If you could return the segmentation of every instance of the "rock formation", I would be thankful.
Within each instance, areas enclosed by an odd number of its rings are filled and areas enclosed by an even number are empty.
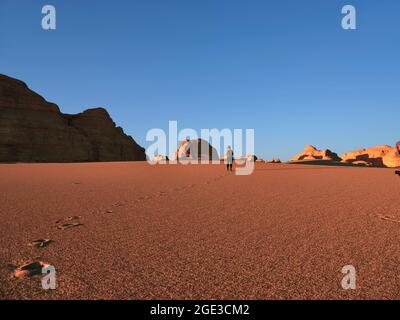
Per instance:
[[[366,149],[361,149],[345,153],[339,157],[337,154],[327,149],[322,151],[318,150],[312,146],[307,146],[304,151],[289,161],[291,162],[300,161],[308,161],[323,160],[336,162],[340,162],[344,164],[349,164],[363,166],[384,167],[388,167],[392,168],[396,167],[400,167],[400,142],[394,147],[388,146],[386,145],[378,146]]]
[[[314,160],[318,160],[337,161],[341,161],[340,157],[335,153],[331,151],[328,149],[322,150],[322,151],[317,149],[313,146],[310,145],[305,148],[303,152],[299,154],[289,161],[295,161]]]
[[[368,166],[383,167],[389,167],[393,168],[396,167],[400,167],[400,158],[398,146],[394,147],[383,145],[365,149],[361,149],[346,153],[341,156],[343,162],[354,164],[363,164]]]
[[[211,146],[208,142],[202,139],[191,140],[187,139],[180,143],[180,144],[175,154],[174,160],[210,160],[208,161],[215,160],[219,160],[219,158],[217,150]]]
[[[256,162],[258,159],[259,158],[255,155],[248,155],[245,157],[247,162]]]
[[[240,162],[256,162],[260,159],[255,155],[243,155],[241,156],[234,156],[235,161]],[[226,158],[225,156],[221,158],[221,160],[225,160]],[[262,159],[259,160],[263,161]]]
[[[21,81],[0,74],[0,162],[70,162],[146,160],[145,152],[131,137],[124,134],[122,128],[116,126],[104,108],[89,109],[78,115],[70,115],[61,113],[57,105],[49,102],[28,88],[26,84]]]
[[[156,155],[152,160],[151,158],[151,162],[154,163],[165,163],[170,160],[169,159],[167,156],[163,155]]]
[[[279,164],[283,162],[278,158],[274,158],[270,161],[265,161],[268,163],[274,163]]]

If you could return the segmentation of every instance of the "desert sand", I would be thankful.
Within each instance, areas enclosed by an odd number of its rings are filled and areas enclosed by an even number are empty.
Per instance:
[[[390,169],[256,163],[256,171],[250,176],[228,175],[222,165],[207,165],[187,166],[165,165],[151,166],[145,162],[127,163],[44,164],[0,164],[0,299],[357,299],[366,298],[387,299],[400,298],[400,178]],[[41,287],[41,275],[30,278],[15,278],[8,265],[18,265],[38,261],[54,265],[57,271],[57,290],[44,291]],[[342,267],[351,264],[357,269],[357,289],[347,291],[341,288]],[[40,247],[31,242],[39,239],[53,240]]]

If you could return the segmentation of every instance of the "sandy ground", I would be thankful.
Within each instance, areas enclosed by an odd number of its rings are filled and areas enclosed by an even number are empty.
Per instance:
[[[338,299],[400,299],[400,178],[389,169],[353,168],[298,165],[257,164],[255,173],[250,176],[227,175],[223,166],[150,166],[145,163],[98,163],[94,164],[0,164],[0,299]],[[7,264],[19,264],[37,260],[48,262],[57,269],[57,290],[43,291],[40,276],[24,279],[13,278]],[[353,264],[357,271],[357,290],[343,290],[341,268]],[[61,218],[78,215],[81,226],[59,231],[56,222]],[[28,242],[39,238],[49,238],[56,241],[43,248],[29,247]]]

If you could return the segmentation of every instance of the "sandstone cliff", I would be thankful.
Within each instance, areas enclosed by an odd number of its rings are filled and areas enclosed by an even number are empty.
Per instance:
[[[49,102],[28,88],[26,84],[21,81],[0,74],[0,162],[70,162],[146,160],[145,151],[129,136],[125,135],[122,129],[116,126],[105,109],[100,108],[87,110],[80,114],[70,115],[61,113],[57,105]]]

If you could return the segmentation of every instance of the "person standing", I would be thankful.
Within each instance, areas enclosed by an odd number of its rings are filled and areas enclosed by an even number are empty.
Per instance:
[[[228,171],[232,172],[233,170],[233,159],[234,153],[231,147],[232,146],[228,146],[226,154],[226,158],[227,170]]]

